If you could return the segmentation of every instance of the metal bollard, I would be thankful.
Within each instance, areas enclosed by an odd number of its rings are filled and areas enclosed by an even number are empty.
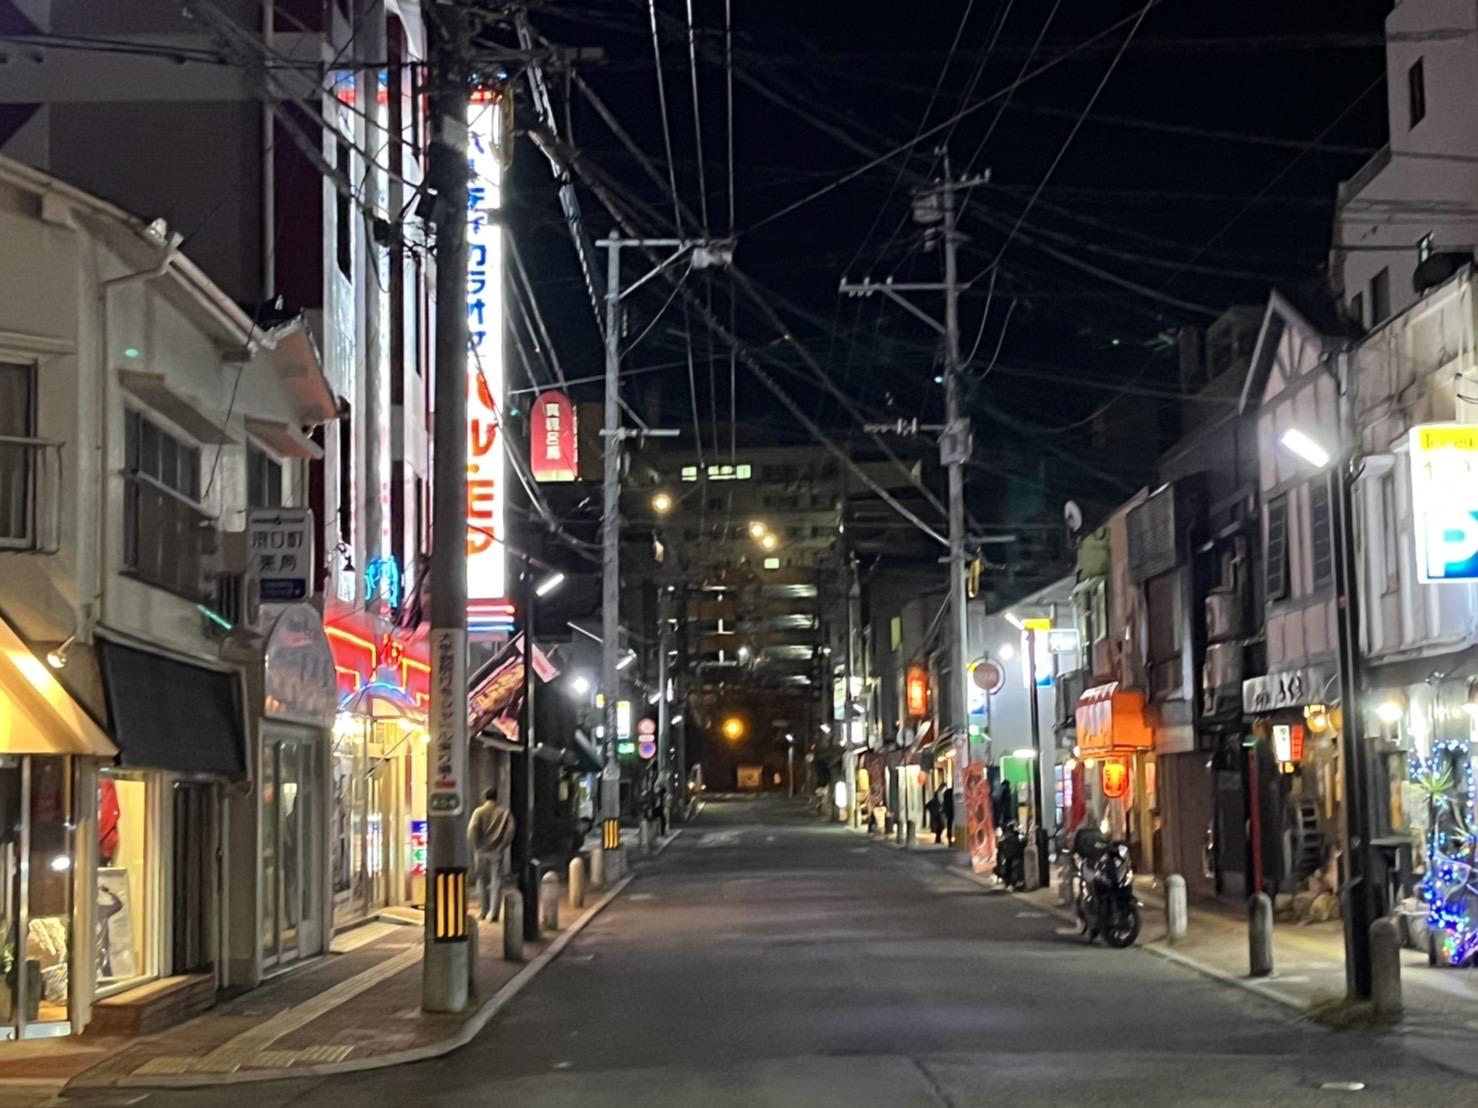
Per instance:
[[[894,832],[894,839],[896,844],[902,845],[904,841],[904,825],[902,821],[895,820],[893,828]]]
[[[905,846],[911,849],[916,846],[917,840],[917,830],[915,822],[911,820],[906,822],[905,833]]]
[[[1185,938],[1188,920],[1186,884],[1184,878],[1177,874],[1170,874],[1165,881],[1165,902],[1167,933],[1168,940],[1172,943],[1180,942]]]
[[[469,996],[473,997],[477,995],[477,981],[479,961],[479,921],[475,915],[469,912],[467,919],[467,934],[468,954],[467,963]]]
[[[518,890],[510,890],[503,895],[502,920],[504,959],[511,962],[521,962],[523,958],[524,943],[523,912],[523,898]]]
[[[600,888],[606,884],[605,853],[604,846],[598,843],[590,850],[590,882],[593,887]]]
[[[1266,893],[1257,893],[1249,899],[1249,949],[1250,977],[1266,977],[1274,972],[1274,955],[1273,942],[1274,920],[1272,899]]]
[[[559,929],[559,907],[562,893],[558,877],[554,872],[546,872],[540,880],[539,888],[541,927],[547,931],[556,933]]]
[[[1370,933],[1372,1000],[1377,1014],[1391,1018],[1399,1017],[1403,1010],[1401,975],[1401,937],[1398,922],[1391,918],[1382,918],[1372,922]]]
[[[653,850],[653,827],[650,820],[642,819],[639,825],[639,842],[640,850],[643,855],[650,855]]]
[[[572,909],[580,909],[585,906],[586,892],[586,869],[584,860],[578,856],[571,859],[568,868],[568,877],[569,897]]]
[[[1041,887],[1041,880],[1040,863],[1038,847],[1033,841],[1025,846],[1023,855],[1024,891],[1033,891]]]

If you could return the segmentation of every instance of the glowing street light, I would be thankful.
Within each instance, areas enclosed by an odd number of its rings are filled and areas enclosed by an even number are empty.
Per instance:
[[[1330,456],[1328,451],[1307,435],[1295,428],[1291,428],[1282,435],[1280,443],[1288,450],[1317,468],[1323,468],[1330,462]]]
[[[570,679],[570,689],[578,696],[583,698],[590,693],[592,686],[590,679],[583,674],[577,674]]]
[[[674,505],[671,495],[664,490],[655,494],[651,499],[651,506],[654,512],[660,515],[664,515],[671,511]]]
[[[778,537],[772,533],[766,533],[761,537],[760,542],[763,549],[767,551],[772,551],[776,549],[778,545]]]
[[[743,720],[738,717],[732,716],[724,720],[721,727],[723,737],[732,742],[736,742],[744,738],[745,728]]]
[[[566,578],[565,573],[557,572],[539,583],[535,589],[536,596],[543,597],[554,591],[562,585]]]
[[[759,521],[751,521],[748,526],[748,532],[751,538],[758,540],[762,540],[768,532],[768,529],[764,523]]]

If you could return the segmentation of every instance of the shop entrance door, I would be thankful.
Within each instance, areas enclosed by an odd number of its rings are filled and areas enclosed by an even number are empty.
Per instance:
[[[317,802],[317,746],[315,740],[269,739],[263,753],[263,836],[262,937],[264,965],[271,968],[321,953],[324,933],[320,888],[318,845],[321,833],[321,818]]]
[[[171,871],[173,916],[171,965],[174,973],[209,973],[215,968],[211,930],[214,920],[216,841],[216,802],[214,785],[198,783],[176,782],[173,789],[173,866]]]

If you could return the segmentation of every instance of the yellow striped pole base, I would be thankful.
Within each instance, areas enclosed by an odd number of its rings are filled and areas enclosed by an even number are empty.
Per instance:
[[[428,916],[432,923],[434,942],[465,942],[468,936],[467,925],[467,886],[468,871],[464,868],[435,869],[431,883]]]

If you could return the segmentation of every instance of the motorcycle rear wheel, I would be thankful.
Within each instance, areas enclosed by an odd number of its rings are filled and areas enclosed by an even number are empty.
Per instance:
[[[1117,913],[1104,933],[1105,941],[1112,947],[1122,949],[1133,945],[1139,935],[1141,928],[1141,919],[1138,907],[1131,905],[1127,910]]]

